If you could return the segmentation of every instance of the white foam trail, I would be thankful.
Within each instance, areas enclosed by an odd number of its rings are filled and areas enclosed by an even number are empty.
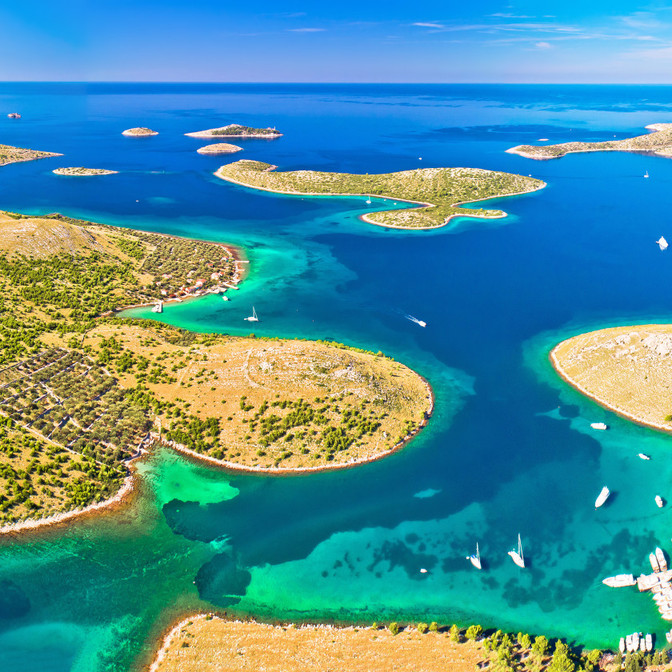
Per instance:
[[[405,314],[405,318],[417,324],[422,327],[426,327],[427,325],[425,321],[420,320],[417,318],[409,314]]]

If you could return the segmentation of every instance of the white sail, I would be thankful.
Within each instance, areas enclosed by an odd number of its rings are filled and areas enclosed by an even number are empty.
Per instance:
[[[509,551],[508,554],[516,565],[522,568],[525,568],[525,562],[524,558],[521,538],[519,533],[518,538],[518,549]]]
[[[608,498],[610,494],[609,490],[605,485],[602,489],[595,502],[595,508],[599,508],[605,503]]]
[[[656,242],[659,246],[660,250],[662,251],[666,250],[668,246],[668,242],[666,240],[662,235]]]

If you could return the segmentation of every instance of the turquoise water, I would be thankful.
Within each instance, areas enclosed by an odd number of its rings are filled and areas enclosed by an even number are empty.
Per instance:
[[[669,550],[670,508],[659,510],[652,499],[658,493],[672,501],[668,437],[631,425],[582,398],[556,377],[547,360],[548,349],[571,334],[612,324],[669,320],[672,265],[652,241],[672,233],[667,227],[672,161],[635,154],[583,154],[537,163],[504,152],[508,147],[546,137],[553,141],[605,139],[639,134],[647,123],[672,121],[672,89],[666,87],[408,86],[107,86],[5,85],[0,88],[0,107],[23,112],[20,124],[0,116],[0,142],[62,152],[67,157],[4,167],[0,172],[0,208],[35,213],[58,211],[109,223],[239,244],[250,259],[250,275],[228,303],[214,297],[168,307],[160,319],[198,331],[246,334],[252,329],[243,319],[254,305],[262,321],[252,327],[257,335],[331,338],[393,355],[430,379],[437,396],[436,412],[427,429],[403,451],[377,463],[346,471],[284,478],[235,474],[196,465],[163,451],[143,464],[140,490],[130,506],[64,528],[0,542],[0,668],[4,670],[125,670],[150,656],[155,638],[171,619],[191,609],[216,609],[274,619],[378,621],[389,618],[468,622],[566,637],[592,646],[614,645],[620,635],[637,630],[664,633],[665,626],[648,595],[603,587],[602,577],[623,571],[640,573],[656,543]],[[211,175],[225,159],[196,154],[203,141],[182,134],[231,122],[277,126],[286,134],[277,141],[248,140],[240,156],[294,168],[371,172],[448,165],[480,167],[531,174],[549,183],[543,192],[493,202],[511,216],[486,223],[464,219],[451,228],[417,233],[375,228],[360,221],[365,199],[286,197],[254,192],[219,181]],[[83,165],[121,170],[108,178],[68,181],[49,172],[58,165]],[[530,567],[520,572],[506,556],[520,531]],[[124,139],[119,131],[142,123],[161,132],[149,139]],[[478,540],[486,569],[477,574],[465,559]],[[596,513],[593,501],[605,483],[616,494]],[[608,432],[592,432],[589,423],[602,420],[611,426]],[[427,329],[418,328],[406,315],[427,321]],[[652,455],[650,463],[637,459],[638,451]]]

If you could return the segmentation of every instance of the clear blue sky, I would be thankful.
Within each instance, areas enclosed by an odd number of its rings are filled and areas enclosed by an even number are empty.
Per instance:
[[[96,81],[327,82],[599,82],[672,83],[672,4],[659,3],[641,4],[619,0],[527,0],[511,3],[488,0],[450,0],[366,2],[351,0],[327,0],[321,2],[218,0],[9,0],[0,4],[0,81]]]

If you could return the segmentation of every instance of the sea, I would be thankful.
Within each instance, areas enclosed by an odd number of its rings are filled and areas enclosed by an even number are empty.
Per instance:
[[[561,381],[548,362],[550,348],[574,334],[613,325],[669,322],[672,317],[672,256],[654,243],[662,234],[671,240],[672,160],[636,153],[584,153],[540,163],[504,151],[514,145],[619,139],[642,134],[647,123],[672,122],[671,86],[74,84],[0,83],[0,143],[62,153],[64,156],[0,168],[0,209],[37,215],[55,212],[108,224],[234,244],[244,249],[251,272],[228,303],[215,296],[167,307],[161,316],[142,309],[130,313],[199,332],[328,339],[388,354],[425,375],[436,393],[436,410],[427,428],[403,450],[377,462],[347,470],[285,477],[236,473],[200,465],[162,449],[140,464],[137,493],[127,506],[63,526],[0,540],[0,668],[5,672],[120,672],[149,663],[165,628],[191,613],[208,611],[275,622],[379,623],[421,621],[543,634],[586,647],[616,647],[619,637],[635,631],[654,632],[662,646],[667,628],[649,595],[601,584],[606,575],[647,572],[648,555],[657,545],[672,552],[672,506],[657,508],[655,494],[672,501],[672,445],[668,436],[632,424],[599,407]],[[389,201],[366,205],[364,197],[300,197],[258,192],[221,181],[212,175],[220,165],[241,158],[265,161],[286,170],[302,169],[370,173],[448,166],[475,167],[531,175],[548,183],[541,192],[487,202],[509,213],[505,219],[487,221],[461,218],[431,232],[377,228],[358,219],[364,212],[392,207]],[[195,151],[208,142],[183,134],[232,123],[278,128],[284,135],[276,140],[240,139],[243,151],[233,156],[201,156]],[[58,166],[83,166],[121,171],[102,178],[65,178],[50,172]],[[123,129],[147,125],[160,133],[150,138],[124,138]],[[516,567],[508,555],[521,535],[527,568]],[[614,494],[598,511],[594,500],[605,484]],[[468,563],[478,542],[484,570]],[[254,305],[261,322],[244,322]],[[606,422],[609,431],[594,431],[592,422]]]

